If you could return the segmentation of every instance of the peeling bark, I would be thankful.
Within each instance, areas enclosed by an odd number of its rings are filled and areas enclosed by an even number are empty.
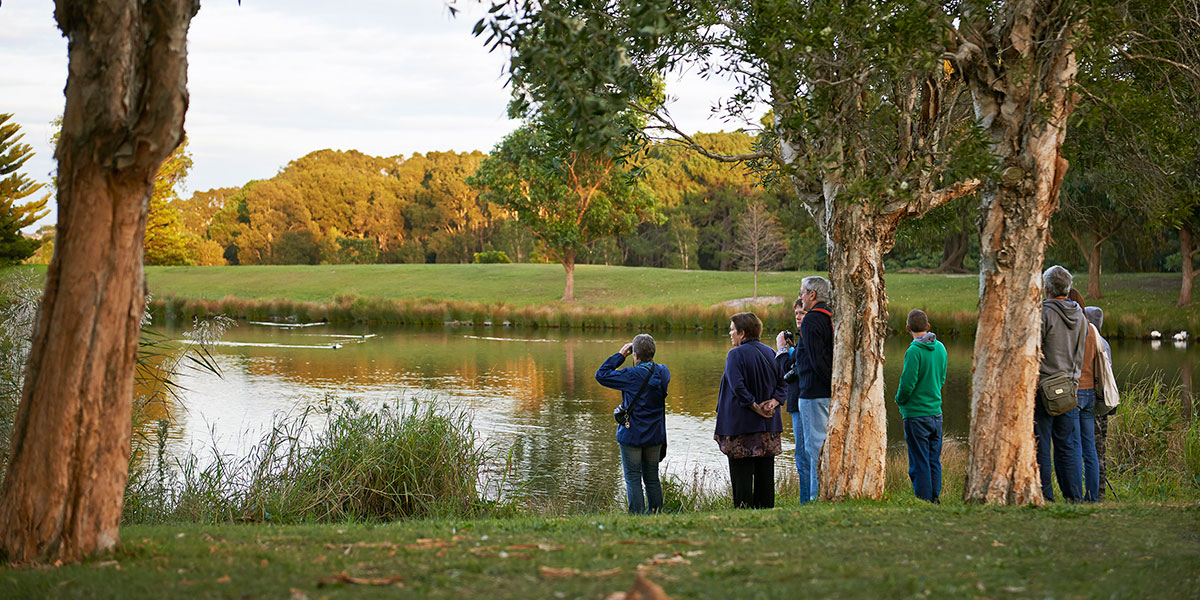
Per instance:
[[[144,303],[142,247],[148,203],[156,170],[182,140],[186,106],[186,33],[199,4],[194,0],[97,0],[90,2],[58,1],[55,16],[69,43],[69,72],[62,132],[58,147],[58,237],[35,330],[13,434],[12,449],[0,501],[0,556],[16,564],[36,560],[74,561],[116,546],[130,451],[132,382],[137,343]]]
[[[1058,207],[1059,188],[1068,165],[1061,155],[1067,118],[1075,104],[1071,89],[1077,69],[1073,46],[1077,24],[1070,7],[1052,1],[1029,1],[1006,4],[997,26],[969,14],[962,27],[963,39],[957,58],[975,103],[977,121],[991,136],[993,153],[1000,163],[1002,175],[985,186],[981,207],[980,307],[974,354],[968,472],[964,497],[965,501],[998,504],[1042,504],[1033,434],[1033,413],[1040,352],[1041,271],[1050,218]]]
[[[570,249],[562,251],[562,258],[561,262],[565,271],[565,280],[564,293],[560,301],[566,302],[575,300],[574,289],[575,259],[575,250]]]
[[[853,498],[881,498],[884,492],[886,451],[886,413],[883,376],[884,344],[888,332],[883,257],[893,244],[896,219],[876,215],[868,204],[848,203],[832,209],[829,252],[831,282],[833,287],[834,347],[830,414],[826,439],[820,458],[820,498],[826,500]]]

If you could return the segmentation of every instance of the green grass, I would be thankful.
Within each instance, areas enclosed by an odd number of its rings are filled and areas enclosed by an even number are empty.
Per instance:
[[[564,275],[561,266],[549,264],[446,265],[350,265],[202,267],[151,267],[146,270],[152,295],[179,304],[191,299],[217,301],[266,313],[274,307],[280,312],[296,312],[295,303],[312,303],[311,311],[360,302],[359,315],[346,308],[348,320],[384,320],[397,301],[409,307],[442,302],[447,305],[427,316],[430,321],[487,319],[499,321],[513,314],[537,325],[577,326],[586,322],[588,313],[603,316],[595,326],[619,327],[621,318],[649,321],[683,321],[674,316],[752,294],[751,273],[579,265],[576,274],[576,303],[560,303]],[[1091,302],[1107,311],[1104,333],[1111,337],[1143,337],[1153,328],[1166,332],[1200,330],[1200,304],[1177,309],[1179,274],[1116,274],[1104,276],[1105,298]],[[909,308],[924,308],[943,333],[973,335],[979,282],[975,276],[888,274],[887,279],[892,326],[900,330]],[[775,310],[787,312],[803,277],[813,273],[777,272],[760,274],[759,296],[782,296],[786,302]],[[706,327],[725,316],[698,315]],[[1086,290],[1086,277],[1079,277],[1076,286]],[[642,313],[657,310],[666,314],[644,317]]]
[[[554,518],[407,521],[380,525],[202,525],[125,527],[116,552],[58,568],[0,568],[0,598],[107,598],[192,597],[331,598],[352,597],[475,598],[604,598],[613,592],[628,590],[639,572],[662,587],[673,598],[788,598],[793,597],[936,598],[1188,598],[1200,588],[1200,507],[1153,505],[1087,507],[1060,505],[1045,509],[900,505],[877,502],[846,502],[767,511],[735,511],[639,517],[612,514]],[[321,584],[321,579],[344,573],[350,576],[394,581],[383,585]],[[558,576],[543,569],[580,569],[581,575]]]

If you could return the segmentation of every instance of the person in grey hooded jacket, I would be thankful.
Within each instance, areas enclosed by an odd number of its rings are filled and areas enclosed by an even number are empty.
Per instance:
[[[1074,279],[1066,268],[1056,265],[1044,270],[1043,279],[1046,297],[1042,305],[1041,344],[1042,356],[1039,369],[1039,378],[1065,371],[1078,381],[1081,372],[1083,359],[1083,346],[1080,342],[1087,332],[1086,321],[1082,308],[1075,302],[1066,298]],[[1069,501],[1082,500],[1082,451],[1079,427],[1078,406],[1056,417],[1048,414],[1040,398],[1035,401],[1034,427],[1037,444],[1037,457],[1043,493],[1047,500],[1054,501],[1053,484],[1050,477],[1052,466],[1063,497]]]

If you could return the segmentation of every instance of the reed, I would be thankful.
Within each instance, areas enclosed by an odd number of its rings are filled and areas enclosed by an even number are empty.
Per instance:
[[[1182,386],[1165,384],[1160,374],[1155,374],[1122,391],[1121,404],[1108,421],[1107,460],[1109,479],[1121,500],[1161,501],[1176,500],[1193,500],[1200,491],[1200,430],[1194,404],[1184,402]]]
[[[414,402],[400,407],[368,411],[351,400],[320,410],[310,407],[296,414],[279,415],[247,455],[238,457],[220,453],[214,445],[209,456],[202,458],[192,454],[171,464],[162,449],[165,431],[160,429],[158,457],[132,471],[126,495],[125,523],[192,522],[379,522],[418,517],[471,517],[487,509],[481,472],[487,458],[465,412],[439,410],[431,403]]]

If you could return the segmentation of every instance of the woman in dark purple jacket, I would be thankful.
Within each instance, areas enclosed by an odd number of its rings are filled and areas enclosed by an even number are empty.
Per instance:
[[[774,504],[774,457],[781,453],[782,418],[777,409],[786,393],[785,384],[777,365],[774,351],[759,341],[763,325],[756,315],[746,312],[734,315],[731,319],[729,334],[734,348],[728,352],[718,398],[716,428],[714,438],[728,459],[735,507],[772,508]]]

